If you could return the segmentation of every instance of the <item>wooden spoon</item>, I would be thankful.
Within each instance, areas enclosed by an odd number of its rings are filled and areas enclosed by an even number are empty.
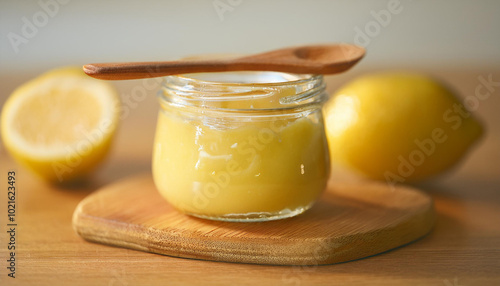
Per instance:
[[[344,44],[332,44],[328,45],[317,45],[286,48],[258,54],[233,59],[211,60],[172,61],[162,62],[136,62],[114,63],[101,63],[84,65],[83,69],[86,74],[95,78],[109,80],[119,80],[148,78],[180,74],[200,72],[250,71],[274,71],[296,73],[321,74],[330,74],[339,73],[347,70],[357,63],[365,54],[365,49],[356,45]]]

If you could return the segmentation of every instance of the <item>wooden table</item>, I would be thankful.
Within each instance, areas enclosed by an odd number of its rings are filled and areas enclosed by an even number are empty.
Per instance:
[[[500,285],[500,87],[495,87],[490,98],[479,101],[477,112],[489,131],[478,145],[453,172],[439,179],[419,186],[431,194],[434,199],[438,217],[433,232],[412,244],[369,258],[335,265],[302,267],[268,266],[210,262],[170,257],[95,244],[84,241],[72,230],[71,221],[73,211],[80,200],[99,187],[136,173],[149,172],[157,108],[155,95],[157,87],[153,81],[115,82],[122,95],[128,114],[124,119],[111,155],[92,180],[85,185],[71,188],[48,186],[14,163],[1,146],[0,180],[3,190],[0,196],[0,285],[217,285],[221,284],[242,285],[440,285],[448,286],[467,285]],[[16,279],[7,276],[8,243],[7,222],[7,170],[16,170],[17,189]],[[443,79],[464,95],[474,95],[480,76],[487,78],[490,73],[495,81],[500,81],[500,71],[485,68],[476,70],[428,71]],[[29,74],[2,74],[0,100],[2,104],[15,87],[30,78]],[[328,78],[329,90],[333,90],[350,78],[365,71],[359,69],[340,76]],[[140,90],[146,90],[149,96],[141,97]],[[333,178],[342,179],[337,172]]]

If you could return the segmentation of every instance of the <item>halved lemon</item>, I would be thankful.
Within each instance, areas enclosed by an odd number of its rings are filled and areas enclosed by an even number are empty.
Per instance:
[[[88,174],[103,160],[109,149],[114,134],[117,129],[120,103],[117,92],[109,83],[93,79],[85,75],[80,67],[66,67],[50,71],[24,84],[15,90],[8,99],[2,110],[1,121],[1,130],[2,138],[6,148],[17,161],[43,178],[52,182],[65,182],[81,178]]]

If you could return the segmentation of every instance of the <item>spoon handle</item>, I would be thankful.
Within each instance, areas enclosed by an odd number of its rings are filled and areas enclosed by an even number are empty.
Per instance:
[[[240,58],[240,59],[209,61],[178,61],[156,62],[136,62],[114,63],[99,63],[84,65],[83,69],[86,74],[97,79],[108,80],[124,80],[150,78],[179,74],[206,72],[245,71],[270,71],[296,73],[325,74],[330,74],[339,73],[349,69],[357,60],[353,62],[341,62],[327,65],[307,66],[288,62],[284,63],[278,60],[271,60],[264,62],[251,59]]]
[[[136,62],[114,63],[97,63],[85,65],[83,67],[84,72],[88,75],[97,79],[110,80],[118,80],[137,79],[157,77],[179,74],[199,72],[216,72],[242,70],[246,68],[238,69],[238,65],[234,65],[233,61],[218,61],[177,61],[155,62]]]

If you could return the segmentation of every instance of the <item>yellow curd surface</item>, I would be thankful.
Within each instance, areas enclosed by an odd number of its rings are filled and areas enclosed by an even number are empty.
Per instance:
[[[163,110],[159,112],[153,159],[153,173],[156,185],[162,195],[177,209],[190,214],[209,217],[228,217],[249,214],[285,214],[289,212],[301,212],[309,207],[318,197],[325,188],[329,172],[329,162],[328,151],[321,111],[317,110],[307,116],[299,118],[285,117],[278,117],[226,124],[209,123],[202,117],[187,119],[172,111]]]

